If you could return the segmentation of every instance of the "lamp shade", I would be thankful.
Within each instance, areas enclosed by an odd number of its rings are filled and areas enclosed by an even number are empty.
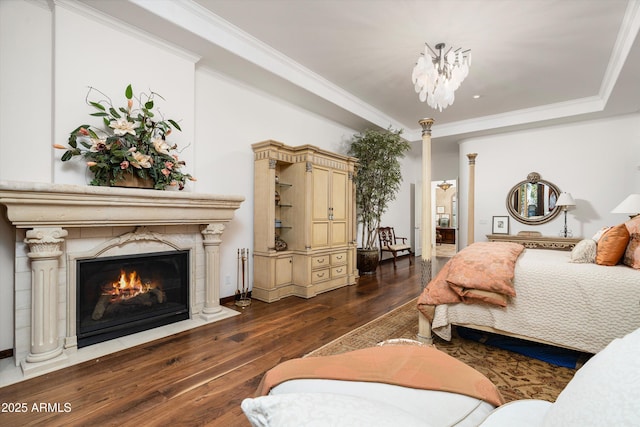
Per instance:
[[[573,198],[570,193],[566,192],[562,192],[558,198],[556,204],[556,206],[563,206],[565,207],[576,206],[576,204]]]
[[[631,194],[626,198],[617,206],[610,213],[618,213],[632,215],[640,213],[640,194]]]

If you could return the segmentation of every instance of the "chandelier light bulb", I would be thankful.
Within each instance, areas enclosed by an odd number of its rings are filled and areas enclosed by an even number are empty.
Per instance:
[[[435,46],[437,53],[426,42],[424,51],[418,59],[412,71],[412,82],[421,102],[426,102],[431,107],[440,111],[453,103],[455,99],[454,93],[467,76],[471,62],[471,55],[470,50],[463,51],[462,49],[444,51],[445,43],[439,43]]]

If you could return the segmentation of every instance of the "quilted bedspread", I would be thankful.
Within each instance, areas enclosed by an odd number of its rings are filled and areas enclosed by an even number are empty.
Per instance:
[[[432,331],[445,340],[451,340],[451,324],[487,326],[506,332],[552,343],[564,347],[595,353],[602,349],[615,338],[621,337],[640,327],[640,271],[623,265],[605,266],[594,264],[570,263],[570,252],[526,248],[516,262],[514,284],[515,296],[511,297],[506,307],[502,307],[485,304],[442,304],[436,306],[432,324]]]

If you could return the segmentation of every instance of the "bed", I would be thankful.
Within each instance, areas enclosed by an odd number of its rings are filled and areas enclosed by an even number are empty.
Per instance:
[[[523,249],[514,256],[512,276],[513,294],[502,295],[502,300],[496,299],[501,293],[489,291],[489,295],[480,301],[462,297],[456,302],[443,298],[434,291],[435,284],[443,285],[464,264],[473,269],[473,262],[480,262],[480,258],[486,259],[496,245],[515,245],[510,248],[522,247],[516,243],[488,242],[477,242],[457,253],[427,286],[418,300],[419,318],[419,335],[421,340],[430,342],[433,333],[445,340],[451,340],[451,325],[458,325],[591,353],[597,353],[615,338],[623,337],[640,326],[640,270],[622,264],[610,265],[600,265],[593,262],[571,262],[575,252],[540,249]],[[477,258],[472,261],[465,260],[466,253],[475,251]]]

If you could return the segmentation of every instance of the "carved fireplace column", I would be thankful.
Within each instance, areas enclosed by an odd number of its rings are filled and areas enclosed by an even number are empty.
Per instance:
[[[433,228],[431,198],[431,127],[434,122],[433,118],[426,118],[419,121],[419,123],[422,127],[422,198],[421,221],[422,225],[421,240],[422,251],[421,256],[421,283],[423,290],[432,278],[432,229]]]
[[[213,223],[204,227],[201,231],[204,239],[203,243],[205,252],[205,304],[201,316],[206,320],[210,320],[217,316],[222,310],[219,302],[220,298],[220,252],[221,236],[225,228],[224,224],[220,223]]]
[[[30,352],[26,358],[26,363],[38,363],[50,360],[62,354],[63,349],[59,341],[58,326],[58,268],[59,258],[63,253],[61,247],[68,232],[61,228],[35,228],[26,232],[26,237],[24,241],[29,247],[28,257],[31,261],[31,334]],[[29,366],[23,366],[26,371]]]

